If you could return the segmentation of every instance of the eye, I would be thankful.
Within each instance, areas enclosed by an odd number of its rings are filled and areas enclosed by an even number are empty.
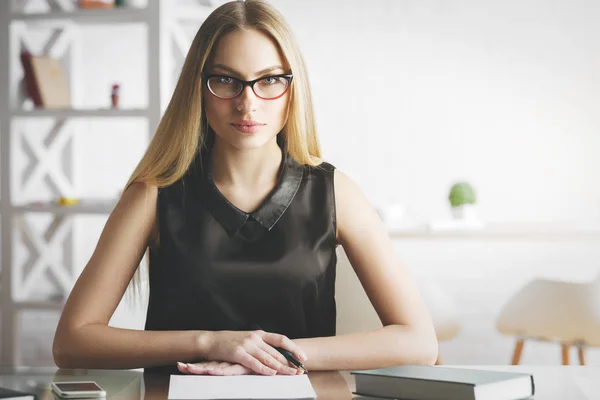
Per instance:
[[[233,83],[233,78],[224,76],[218,76],[220,77],[216,77],[218,81],[217,82],[221,84],[229,84]]]
[[[273,85],[279,82],[279,78],[278,77],[274,77],[270,76],[272,77],[266,77],[261,80],[261,84],[272,85]]]

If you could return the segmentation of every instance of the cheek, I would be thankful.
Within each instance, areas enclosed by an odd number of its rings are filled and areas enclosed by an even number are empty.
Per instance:
[[[218,99],[213,98],[207,99],[205,102],[205,108],[207,117],[210,122],[214,123],[224,119],[230,114],[230,105],[226,101]]]
[[[287,118],[288,106],[288,100],[287,98],[285,99],[280,99],[283,101],[274,101],[270,108],[270,112],[274,119],[282,121],[286,119]]]

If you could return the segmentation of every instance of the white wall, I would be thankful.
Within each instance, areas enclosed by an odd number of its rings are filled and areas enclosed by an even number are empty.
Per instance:
[[[274,1],[292,25],[302,46],[310,70],[322,143],[329,159],[356,179],[375,202],[384,204],[395,199],[404,202],[419,216],[434,218],[447,216],[445,197],[450,184],[458,179],[467,179],[475,185],[480,197],[480,212],[484,219],[498,221],[600,219],[600,186],[592,184],[599,181],[600,118],[599,27],[600,3],[588,1],[547,2],[543,1],[396,1],[344,2],[331,1]]]
[[[392,202],[402,202],[414,218],[425,220],[449,217],[446,195],[450,185],[461,178],[473,183],[478,193],[480,216],[486,221],[571,221],[600,222],[600,117],[600,23],[600,2],[579,0],[562,2],[471,0],[456,1],[416,0],[389,1],[271,0],[286,17],[298,38],[309,69],[322,147],[327,159],[356,180],[375,206],[383,207]],[[600,247],[596,241],[440,241],[416,240],[396,242],[399,255],[419,279],[435,279],[453,295],[463,316],[464,329],[458,339],[441,347],[447,363],[503,363],[509,361],[512,342],[496,335],[493,325],[494,314],[509,295],[528,279],[541,275],[582,281],[591,278],[600,267]],[[111,35],[90,29],[82,33],[86,46],[86,106],[108,105],[108,84],[117,78],[125,83],[123,101],[133,105],[145,103],[143,56],[140,52],[144,32],[115,30]],[[86,151],[81,173],[85,178],[82,195],[112,195],[121,187],[143,150],[143,131],[121,123],[108,126],[89,125],[79,146]],[[102,227],[103,219],[87,220],[79,256],[82,267],[88,259]],[[558,363],[559,348],[539,345],[525,349],[523,362]],[[593,353],[589,362],[600,363],[600,355]],[[105,66],[102,59],[114,60]]]
[[[600,127],[600,41],[600,3],[588,1],[429,1],[274,1],[297,33],[310,72],[321,140],[327,159],[354,178],[377,207],[400,201],[413,219],[426,221],[447,218],[449,214],[446,197],[451,184],[464,178],[475,185],[479,199],[479,213],[484,221],[525,221],[542,222],[579,221],[596,224],[600,219]],[[442,358],[448,363],[493,364],[509,362],[514,342],[496,333],[493,321],[500,307],[515,290],[534,277],[586,281],[600,271],[600,247],[597,240],[410,240],[396,241],[397,253],[418,279],[436,281],[455,299],[463,328],[457,339],[441,345]],[[526,363],[555,364],[560,362],[559,347],[552,344],[526,344],[522,361]],[[594,350],[589,357],[589,363],[600,364],[600,352]]]

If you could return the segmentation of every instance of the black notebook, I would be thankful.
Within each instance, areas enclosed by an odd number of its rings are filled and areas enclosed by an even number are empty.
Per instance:
[[[356,384],[355,394],[363,396],[372,396],[396,399],[425,400],[515,400],[528,398],[534,395],[534,380],[531,374],[524,373],[430,366],[408,365],[382,369],[357,371],[352,371]]]
[[[0,399],[5,400],[35,400],[36,396],[31,393],[28,393],[10,389],[0,387]]]

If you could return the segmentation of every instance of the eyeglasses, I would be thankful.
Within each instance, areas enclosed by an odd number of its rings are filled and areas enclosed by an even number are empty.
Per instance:
[[[246,81],[223,75],[208,75],[202,74],[211,93],[217,97],[223,99],[231,99],[236,97],[243,91],[246,86],[250,86],[257,97],[266,100],[274,100],[283,96],[289,87],[293,78],[293,74],[285,74],[269,76],[264,77],[250,81]]]

